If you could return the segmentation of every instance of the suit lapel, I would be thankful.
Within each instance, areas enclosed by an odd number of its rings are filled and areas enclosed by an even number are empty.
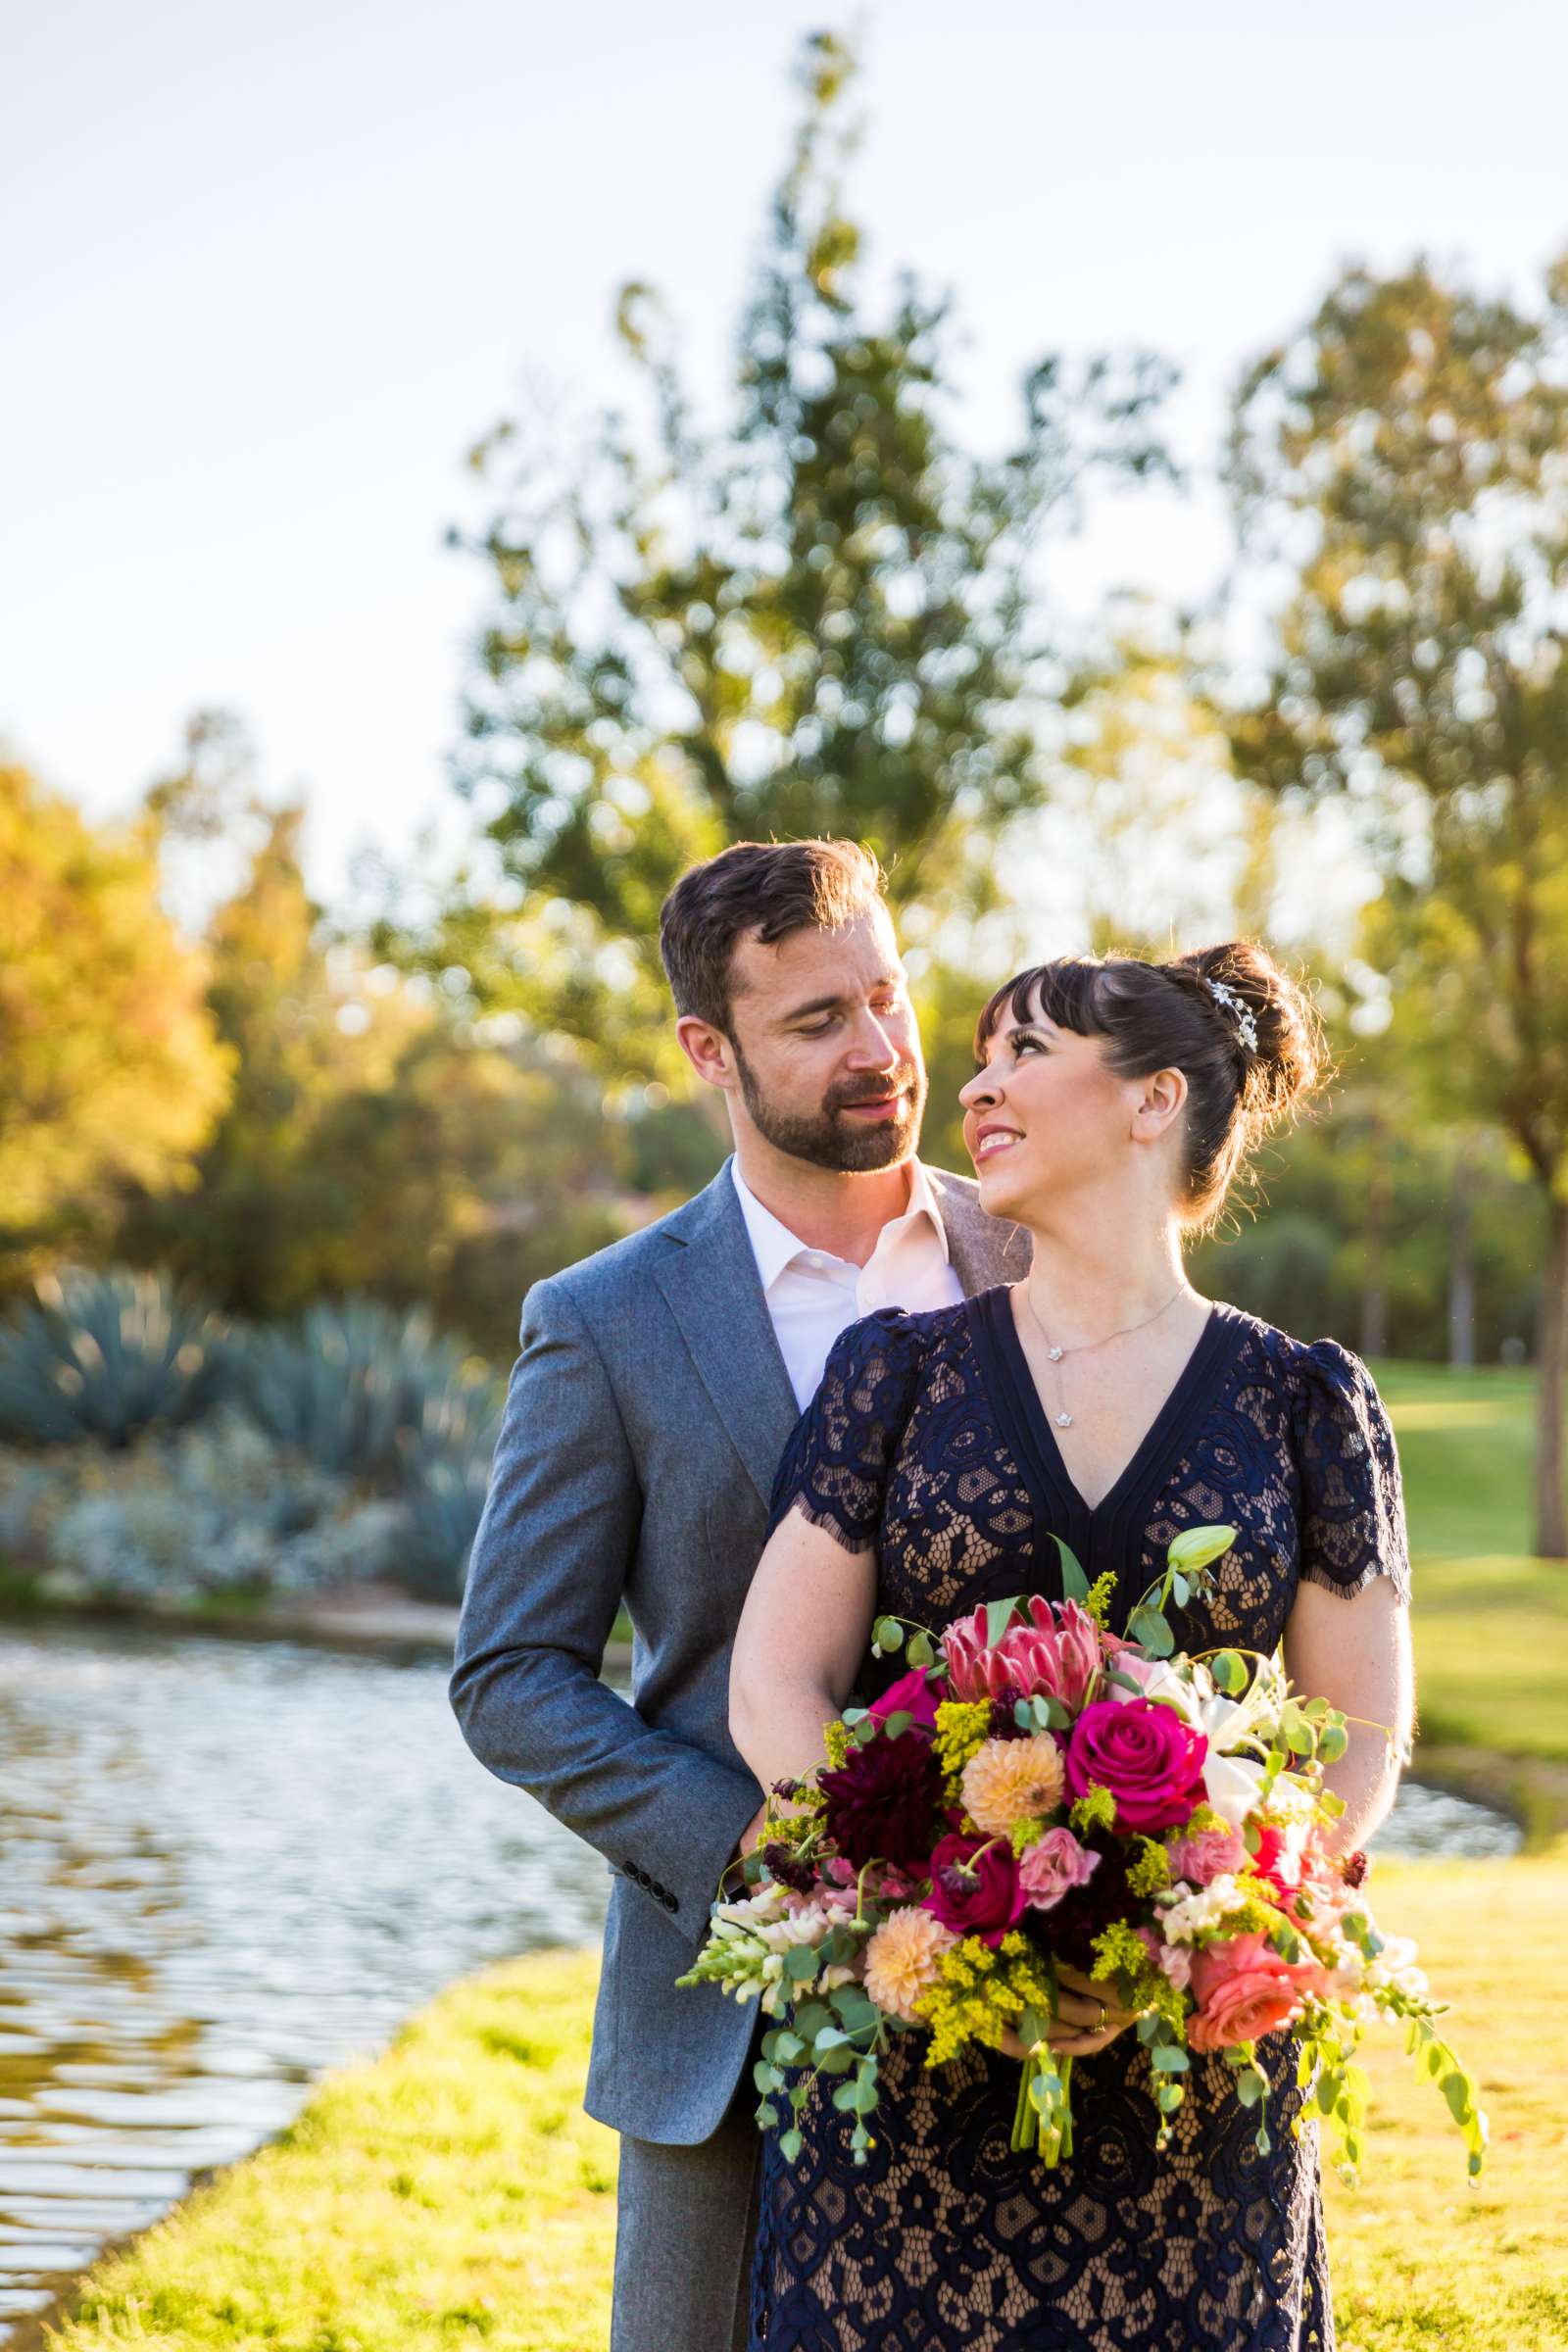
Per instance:
[[[966,1297],[1004,1283],[1017,1281],[1027,1272],[1031,1254],[1028,1236],[1023,1229],[986,1214],[970,1192],[948,1180],[943,1172],[928,1169],[927,1174],[936,1193],[948,1238],[950,1260]]]
[[[765,1505],[769,1502],[778,1465],[799,1411],[768,1312],[741,1208],[726,1164],[711,1184],[664,1227],[671,1246],[656,1267],[656,1278],[679,1327],[707,1394]]]

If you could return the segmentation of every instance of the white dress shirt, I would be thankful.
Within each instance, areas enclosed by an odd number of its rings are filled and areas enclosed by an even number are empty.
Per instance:
[[[804,1243],[755,1197],[733,1160],[731,1174],[758,1267],[769,1315],[799,1405],[804,1410],[819,1387],[829,1350],[844,1330],[861,1316],[890,1305],[920,1312],[960,1302],[964,1293],[950,1260],[947,1235],[930,1180],[918,1159],[909,1160],[908,1207],[883,1225],[871,1255],[862,1267]]]

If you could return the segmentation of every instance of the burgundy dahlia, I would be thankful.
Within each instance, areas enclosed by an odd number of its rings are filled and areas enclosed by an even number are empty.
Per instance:
[[[928,1739],[913,1729],[894,1740],[882,1736],[851,1749],[841,1767],[821,1773],[818,1784],[825,1803],[825,1826],[840,1853],[858,1865],[879,1859],[901,1865],[919,1866],[931,1850],[934,1815],[941,1796],[940,1773]]]

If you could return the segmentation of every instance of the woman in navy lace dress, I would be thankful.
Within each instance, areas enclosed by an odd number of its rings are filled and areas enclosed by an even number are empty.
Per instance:
[[[1316,1077],[1316,1029],[1301,997],[1260,949],[1243,943],[1153,965],[1119,957],[1055,961],[1009,982],[981,1015],[975,1077],[961,1095],[985,1208],[1028,1227],[1035,1251],[1028,1280],[932,1313],[879,1312],[846,1331],[779,1469],[770,1538],[737,1636],[730,1700],[735,1740],[764,1786],[819,1760],[821,1727],[868,1678],[869,1625],[885,1610],[940,1628],[995,1596],[1060,1590],[1054,1535],[1068,1543],[1092,1579],[1113,1569],[1120,1624],[1183,1528],[1225,1521],[1240,1530],[1211,1592],[1177,1623],[1181,1646],[1282,1647],[1292,1681],[1366,1722],[1329,1779],[1345,1801],[1342,1850],[1361,1845],[1391,1805],[1411,1712],[1406,1553],[1396,1456],[1385,1413],[1364,1366],[1330,1340],[1308,1345],[1192,1289],[1182,1272],[1182,1236],[1211,1225],[1248,1152]],[[1261,2155],[1221,2058],[1197,2058],[1172,2145],[1156,2157],[1147,2059],[1110,1988],[1069,1969],[1052,2041],[1074,2056],[1075,2154],[1054,2171],[1009,2150],[1019,2049],[971,2050],[928,2071],[919,2036],[894,2040],[867,2167],[852,2163],[849,2119],[813,2091],[794,2167],[767,2136],[753,2296],[752,2352],[1332,2352],[1333,2338],[1314,2130],[1290,2131],[1300,2102],[1291,2034],[1265,2036],[1272,2150]]]

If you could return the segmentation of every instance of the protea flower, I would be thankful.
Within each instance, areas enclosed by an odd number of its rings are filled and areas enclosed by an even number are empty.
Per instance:
[[[952,1697],[971,1702],[988,1698],[1005,1703],[1017,1697],[1052,1696],[1075,1713],[1082,1705],[1099,1672],[1104,1647],[1109,1646],[1093,1619],[1075,1601],[1054,1604],[1036,1595],[1029,1604],[1032,1623],[1013,1623],[993,1647],[987,1641],[987,1611],[983,1606],[949,1627],[943,1637]]]

